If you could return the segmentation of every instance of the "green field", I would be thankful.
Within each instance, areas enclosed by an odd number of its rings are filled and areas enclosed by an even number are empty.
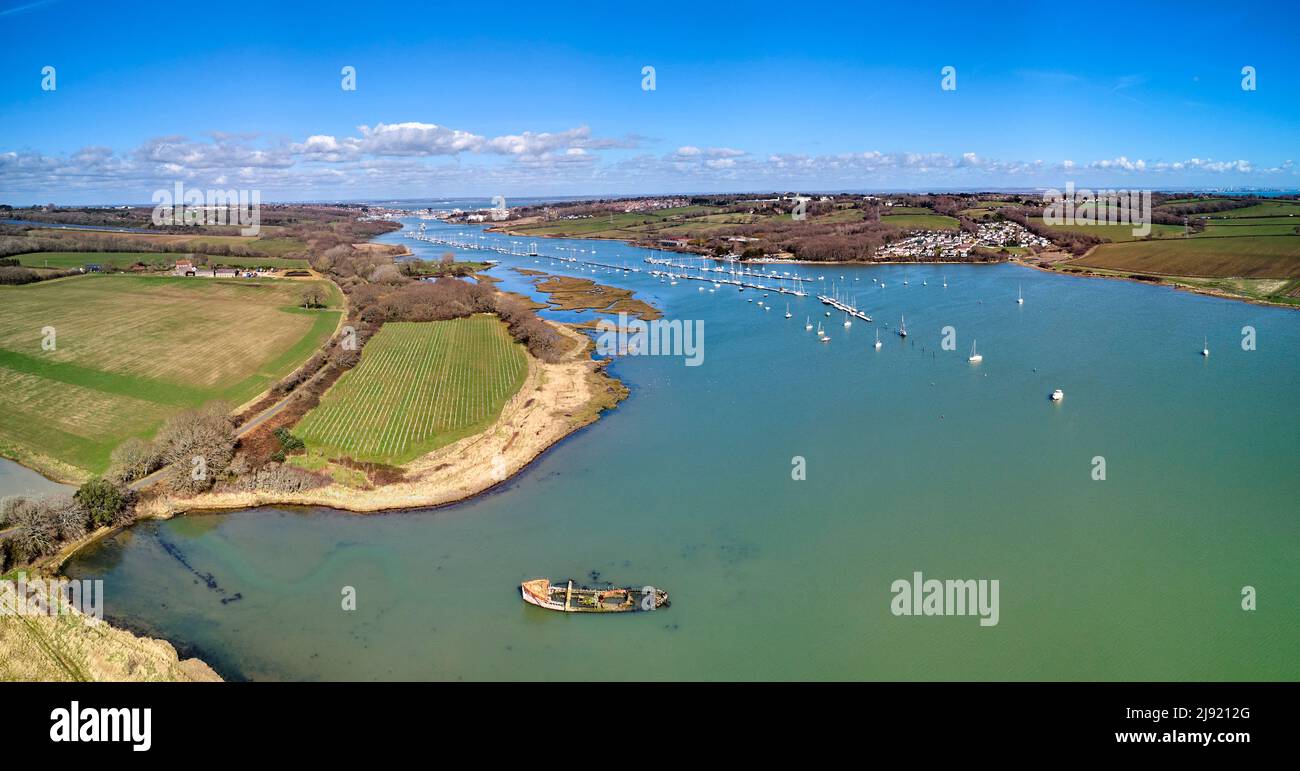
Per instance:
[[[643,237],[669,229],[678,224],[691,226],[706,223],[717,208],[702,206],[688,206],[651,211],[596,216],[588,218],[568,220],[564,219],[512,225],[510,229],[525,235],[567,235],[576,237],[595,238],[628,239]],[[743,223],[755,218],[745,219],[745,215],[720,215],[732,217],[731,222]]]
[[[279,257],[292,252],[304,252],[308,246],[298,239],[276,235],[283,232],[284,228],[264,227],[260,236],[210,235],[179,233],[144,233],[69,229],[36,229],[30,232],[36,236],[47,238],[62,238],[69,235],[91,235],[99,239],[107,238],[121,244],[123,252],[130,251],[132,246],[146,243],[163,248],[172,253],[205,252],[205,247],[222,246],[238,246],[262,252],[272,257]]]
[[[1250,235],[1238,237],[1211,237],[1171,238],[1100,245],[1086,256],[1072,260],[1070,264],[1113,270],[1176,276],[1201,277],[1236,277],[1266,279],[1300,278],[1300,236],[1266,236]]]
[[[229,280],[93,274],[14,287],[0,285],[0,301],[6,311],[0,316],[0,453],[38,467],[62,462],[84,474],[104,471],[110,451],[128,436],[150,437],[168,415],[219,398],[237,404],[248,401],[300,365],[334,332],[342,299],[333,284],[326,284],[331,309],[310,311],[295,307],[306,282],[283,280]],[[47,327],[53,330],[53,348],[45,348]]]
[[[527,369],[526,353],[494,315],[478,315],[468,318],[437,322],[388,323],[364,346],[361,363],[344,374],[294,429],[312,452],[399,465],[490,426],[523,383]]]
[[[1085,225],[1081,224],[1067,225],[1046,225],[1042,217],[1035,217],[1032,221],[1054,231],[1077,233],[1087,235],[1092,235],[1114,242],[1127,242],[1144,240],[1144,237],[1133,235],[1133,225],[1127,224],[1105,224]],[[1151,225],[1151,233],[1147,238],[1157,239],[1177,236],[1182,237],[1185,228],[1181,226],[1155,223]]]
[[[14,256],[26,267],[75,268],[90,264],[126,268],[137,263],[163,268],[172,266],[183,255],[175,253],[137,252],[39,252]],[[305,260],[267,257],[233,257],[215,256],[209,258],[209,264],[232,267],[266,267],[280,269],[306,269],[309,265]]]
[[[173,264],[178,255],[146,252],[38,252],[13,256],[25,267],[75,268],[90,264],[110,265],[125,268],[138,262],[146,264],[163,266]]]
[[[889,214],[881,217],[881,221],[886,224],[907,229],[942,230],[956,230],[959,226],[959,221],[951,217],[931,213],[929,214]]]
[[[1242,208],[1200,215],[1205,218],[1213,220],[1226,220],[1246,218],[1269,217],[1281,217],[1294,218],[1300,220],[1300,202],[1272,201]]]

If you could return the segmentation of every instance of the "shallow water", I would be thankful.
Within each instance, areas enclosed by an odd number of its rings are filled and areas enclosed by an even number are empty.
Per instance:
[[[68,568],[73,576],[105,578],[107,615],[197,652],[226,676],[269,679],[1300,679],[1300,476],[1295,472],[1300,436],[1300,314],[1134,283],[1066,277],[1013,266],[799,267],[845,287],[876,320],[846,329],[813,298],[774,300],[770,313],[749,302],[754,290],[697,291],[698,282],[663,284],[645,274],[580,273],[561,262],[487,255],[516,265],[631,287],[672,317],[705,321],[705,363],[691,368],[675,357],[628,357],[610,366],[632,389],[632,397],[488,496],[445,509],[371,516],[271,508],[142,524],[88,550]],[[613,617],[567,616],[523,605],[516,587],[528,577],[589,580],[594,570],[601,581],[666,588],[671,609]],[[976,617],[896,617],[890,613],[891,583],[917,571],[929,578],[1000,580],[999,624],[983,628]],[[542,252],[596,248],[581,258],[638,265],[646,252],[615,243],[536,239]],[[803,327],[805,318],[825,323],[833,341],[819,345]],[[528,281],[502,267],[503,289],[531,291]],[[1242,611],[1239,595],[1246,584],[1258,591],[1258,611]],[[1258,350],[1242,351],[1241,328],[1257,329]],[[356,588],[357,610],[339,607],[344,586]],[[940,349],[941,329],[955,327],[956,350]],[[807,480],[791,479],[795,456],[806,459]],[[1106,458],[1106,480],[1092,480],[1096,456]],[[911,335],[904,341],[892,333],[904,313]],[[445,248],[415,243],[415,251],[434,258]],[[972,337],[986,360],[967,363]],[[468,232],[430,221],[429,231]],[[1046,398],[1055,387],[1067,395],[1058,405]],[[1213,355],[1198,355],[1205,335]]]
[[[0,458],[0,500],[12,496],[23,496],[34,497],[46,495],[75,492],[76,487],[55,482],[30,469],[8,459]]]

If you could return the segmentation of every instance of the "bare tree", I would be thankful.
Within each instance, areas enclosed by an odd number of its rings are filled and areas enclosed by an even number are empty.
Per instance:
[[[312,284],[303,289],[301,295],[302,307],[307,308],[319,308],[325,306],[325,296],[324,292],[318,285]]]
[[[233,458],[236,441],[234,427],[228,415],[229,407],[223,403],[214,402],[200,409],[185,411],[169,419],[159,433],[157,441],[163,460],[169,467],[165,481],[169,489],[177,492],[196,493],[207,490],[226,469]]]

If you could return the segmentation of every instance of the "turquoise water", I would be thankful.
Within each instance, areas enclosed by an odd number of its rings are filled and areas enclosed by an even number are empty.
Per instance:
[[[845,328],[810,297],[764,312],[733,288],[701,293],[696,281],[670,286],[643,274],[584,275],[635,290],[674,318],[705,320],[705,364],[690,368],[674,357],[628,357],[610,366],[633,396],[488,496],[444,509],[365,516],[322,510],[262,509],[141,524],[89,550],[68,568],[73,576],[105,579],[107,615],[200,655],[226,676],[263,679],[1300,679],[1300,474],[1300,314],[1133,283],[1065,277],[1012,266],[935,266],[899,267],[799,268],[849,287],[877,322]],[[665,587],[673,600],[668,610],[611,617],[566,616],[523,605],[516,586],[527,577],[588,580],[594,570],[604,582]],[[895,617],[890,584],[915,572],[930,578],[1000,580],[1000,623],[982,628],[975,617]],[[614,243],[538,239],[539,249],[596,248],[595,260],[638,264],[645,252]],[[503,256],[506,264],[576,275],[568,265]],[[826,323],[832,342],[819,345],[803,327],[808,316]],[[1258,350],[1241,350],[1241,327],[1257,329]],[[1259,609],[1242,611],[1240,592],[1255,586]],[[940,350],[941,328],[955,327],[956,351]],[[530,290],[519,276],[498,268],[507,289]],[[340,610],[344,586],[356,588],[357,610]],[[977,367],[966,362],[973,336],[986,359]],[[791,479],[793,457],[806,459],[807,480]],[[1093,457],[1105,457],[1107,480],[1093,481]],[[904,313],[911,336],[904,341],[891,333]],[[1055,387],[1067,394],[1059,405],[1046,398]],[[446,250],[415,243],[427,257]],[[1204,335],[1213,355],[1199,356]]]

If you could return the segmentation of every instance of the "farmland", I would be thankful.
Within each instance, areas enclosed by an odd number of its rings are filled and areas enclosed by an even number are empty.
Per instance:
[[[104,471],[112,448],[129,436],[150,437],[163,421],[178,410],[218,399],[238,404],[252,398],[302,363],[336,328],[341,300],[334,286],[327,284],[330,309],[310,311],[295,307],[306,282],[279,280],[208,280],[120,275],[89,275],[0,289],[5,312],[0,318],[0,453],[63,477],[74,478]]]
[[[1144,238],[1133,234],[1134,225],[1128,224],[1089,224],[1047,225],[1041,217],[1034,217],[1032,221],[1053,231],[1070,232],[1096,236],[1114,242],[1123,242],[1138,241]],[[1183,235],[1184,228],[1176,225],[1172,225],[1155,223],[1151,225],[1151,231],[1148,237],[1155,239]]]
[[[1213,220],[1228,220],[1267,217],[1300,217],[1300,202],[1279,200],[1266,202],[1242,208],[1213,213],[1201,216]]]
[[[183,254],[151,252],[37,252],[15,255],[21,265],[28,267],[75,268],[91,264],[126,268],[137,263],[163,268],[173,265]],[[240,257],[214,256],[209,258],[208,264],[231,267],[264,267],[280,269],[306,269],[308,264],[306,260],[269,257]]]
[[[1239,277],[1265,279],[1300,278],[1300,236],[1258,236],[1252,235],[1237,237],[1202,237],[1151,240],[1100,245],[1083,257],[1070,261],[1074,265],[1112,270],[1194,277]]]
[[[289,253],[305,251],[307,245],[297,239],[275,235],[276,229],[264,226],[262,236],[176,234],[172,233],[142,233],[95,230],[79,230],[71,228],[34,229],[28,232],[34,238],[60,238],[79,235],[103,239],[112,239],[115,245],[120,242],[123,251],[129,251],[132,245],[140,246],[147,245],[159,250],[174,252],[204,252],[205,248],[220,247],[242,247],[274,257],[280,257]]]
[[[790,214],[783,212],[750,213],[726,211],[721,207],[701,206],[679,207],[645,212],[619,213],[572,220],[511,222],[507,230],[519,235],[560,236],[606,239],[647,239],[697,235],[725,234],[740,226],[790,220]],[[845,223],[862,221],[862,210],[843,207],[821,214],[809,214],[806,221],[810,223]],[[920,217],[928,215],[933,219],[910,226],[899,222],[900,226],[946,228],[949,218],[935,216],[931,210],[917,208]],[[956,227],[956,221],[951,219],[952,227]]]
[[[387,323],[365,346],[360,364],[343,375],[294,429],[313,453],[398,465],[488,427],[522,385],[528,366],[524,348],[514,341],[496,316],[481,315],[441,322]]]
[[[112,265],[124,267],[140,262],[148,265],[167,266],[175,261],[176,255],[148,252],[38,252],[16,255],[15,258],[25,267],[41,268],[45,267],[62,269],[82,267],[89,264]]]
[[[903,214],[890,214],[880,217],[883,223],[906,229],[945,230],[956,230],[959,226],[959,221],[951,217],[936,214],[927,210],[921,210],[929,213]]]

